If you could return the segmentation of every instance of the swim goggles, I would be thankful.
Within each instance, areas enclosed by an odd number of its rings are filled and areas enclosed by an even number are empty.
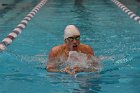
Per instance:
[[[76,40],[80,40],[80,36],[75,36],[77,37],[68,37],[67,39],[70,41]]]

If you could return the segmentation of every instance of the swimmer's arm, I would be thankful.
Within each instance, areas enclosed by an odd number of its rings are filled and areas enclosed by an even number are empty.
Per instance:
[[[62,70],[56,69],[55,66],[51,65],[47,65],[46,68],[48,72],[65,72]]]
[[[47,67],[47,71],[50,72],[63,72],[67,73],[71,75],[72,75],[74,74],[70,71],[70,67],[66,66],[68,67],[65,67],[65,69],[60,70],[48,65]]]
[[[80,72],[94,72],[99,71],[97,69],[93,68],[83,68],[76,66],[74,66],[72,70],[73,74]]]
[[[54,69],[47,69],[48,72],[64,72],[62,70]]]
[[[97,69],[93,68],[77,68],[79,69],[73,72],[94,72],[99,71]]]
[[[60,72],[60,70],[56,69],[56,64],[53,62],[56,62],[57,51],[56,53],[55,48],[52,48],[50,52],[48,57],[48,61],[46,67],[47,71],[50,72]]]
[[[57,70],[58,62],[57,64],[58,60],[54,58],[53,59],[49,59],[47,63],[46,68],[48,72],[61,72],[58,68]]]
[[[77,72],[94,72],[99,71],[97,69],[93,68],[79,68],[79,71]]]

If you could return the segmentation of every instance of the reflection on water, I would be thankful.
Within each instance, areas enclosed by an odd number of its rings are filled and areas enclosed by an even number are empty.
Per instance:
[[[67,92],[68,93],[97,93],[102,90],[102,84],[108,85],[113,84],[111,85],[116,84],[120,82],[118,81],[120,77],[119,74],[113,72],[116,72],[113,70],[108,71],[103,73],[89,72],[84,72],[78,73],[74,76],[68,75],[70,74],[60,73],[50,73],[45,71],[47,70],[43,69],[38,69],[37,66],[40,65],[33,62],[38,61],[40,62],[46,60],[42,58],[42,54],[41,56],[32,56],[28,57],[23,55],[16,55],[7,53],[3,55],[0,55],[1,59],[3,59],[2,63],[1,68],[2,68],[0,76],[1,76],[0,80],[13,81],[17,82],[21,82],[21,81],[28,85],[33,84],[33,83],[38,85],[39,84],[43,84],[42,88],[44,89],[47,87],[52,87],[51,89],[54,89],[54,91],[57,91],[63,93]],[[4,69],[5,68],[6,73],[3,73]],[[106,58],[106,60],[111,60],[107,58]],[[7,56],[9,56],[9,58],[7,59]],[[2,66],[3,64],[4,66],[3,68]],[[8,61],[8,60],[12,60],[10,61]],[[8,70],[9,72],[6,71]],[[47,92],[50,93],[52,92]],[[82,56],[84,56],[83,54]],[[84,58],[86,58],[85,56]],[[6,62],[6,58],[7,60]],[[49,82],[49,86],[48,85]],[[48,89],[50,88],[46,88]],[[16,56],[18,57],[15,57]],[[20,61],[22,62],[19,62]],[[11,63],[8,63],[9,62]],[[7,64],[9,65],[6,65]],[[39,81],[36,81],[37,80]]]
[[[75,6],[79,6],[79,7],[83,6],[83,0],[74,0],[74,2]]]
[[[75,19],[78,23],[79,28],[82,28],[79,30],[82,30],[80,31],[84,33],[81,33],[85,35],[84,31],[85,32],[87,33],[90,32],[88,33],[92,32],[92,28],[91,30],[92,26],[91,28],[92,24],[90,19],[91,17],[91,11],[84,5],[86,5],[84,1],[82,0],[74,0],[74,10],[73,11],[76,15],[75,14]]]
[[[111,75],[111,73],[109,74],[101,74],[92,72],[88,73],[83,72],[79,73],[78,73],[74,76],[72,76],[68,74],[51,73],[49,73],[47,75],[48,79],[52,79],[51,84],[53,84],[53,86],[59,86],[63,87],[63,91],[62,89],[61,92],[64,93],[65,89],[66,88],[69,93],[99,93],[102,89],[103,91],[102,86],[102,85],[106,85],[106,86],[110,85],[114,85],[119,83],[120,75],[115,73]],[[60,91],[59,89],[58,91]]]
[[[103,90],[105,90],[105,87],[103,87],[104,85],[107,86],[112,86],[112,84],[115,88],[117,85],[118,84],[126,82],[123,80],[131,80],[128,78],[129,79],[121,77],[129,74],[125,73],[121,73],[118,71],[121,71],[121,68],[126,68],[126,66],[129,70],[131,68],[127,66],[129,65],[128,63],[132,61],[132,58],[127,59],[126,57],[121,55],[119,56],[103,57],[99,57],[100,61],[104,61],[104,69],[100,73],[92,72],[84,72],[78,73],[74,76],[68,75],[70,74],[60,73],[50,73],[45,71],[47,70],[43,69],[38,69],[39,64],[34,63],[34,62],[39,61],[39,63],[42,61],[44,63],[46,56],[42,55],[33,56],[15,55],[11,53],[5,53],[0,55],[1,62],[1,67],[3,70],[0,71],[2,72],[0,75],[1,76],[0,80],[4,80],[8,81],[11,80],[16,82],[20,82],[21,81],[28,85],[33,83],[36,84],[43,84],[42,88],[44,88],[48,87],[48,82],[51,87],[53,88],[50,88],[55,90],[53,91],[57,91],[63,93],[67,92],[68,93],[98,93]],[[82,57],[83,58],[87,59],[86,58],[84,55],[80,54]],[[4,70],[4,67],[6,72],[5,74]],[[49,92],[47,93],[52,93],[50,92]],[[8,58],[6,57],[9,56]],[[8,70],[9,72],[6,71]],[[38,81],[35,80],[40,80]]]

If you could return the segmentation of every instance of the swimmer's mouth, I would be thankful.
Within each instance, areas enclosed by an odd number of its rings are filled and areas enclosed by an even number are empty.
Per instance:
[[[73,47],[77,47],[77,45],[73,45]]]

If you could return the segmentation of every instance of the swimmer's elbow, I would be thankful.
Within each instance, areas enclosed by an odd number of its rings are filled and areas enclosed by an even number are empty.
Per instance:
[[[47,71],[50,72],[58,72],[54,69],[48,69],[47,67]]]
[[[61,72],[53,66],[51,65],[47,65],[46,68],[47,71],[50,72]]]
[[[47,63],[46,68],[48,72],[52,72],[52,71],[54,68],[54,66],[50,65],[48,65]]]
[[[47,66],[46,70],[49,72],[59,72],[57,70],[53,68],[48,68]]]
[[[80,68],[79,72],[95,72],[100,71],[98,69],[94,68]]]

